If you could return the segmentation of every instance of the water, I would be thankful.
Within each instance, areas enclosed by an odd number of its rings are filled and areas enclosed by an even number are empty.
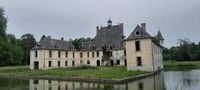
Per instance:
[[[159,74],[155,76],[146,78],[141,80],[131,82],[120,84],[111,84],[99,83],[79,82],[64,81],[48,80],[24,80],[10,79],[0,78],[0,90],[200,90],[200,70],[188,70],[186,71],[166,71]]]

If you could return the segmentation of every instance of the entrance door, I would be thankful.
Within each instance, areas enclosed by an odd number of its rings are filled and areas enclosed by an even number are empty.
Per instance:
[[[97,66],[100,66],[100,60],[97,60]]]
[[[40,62],[36,61],[34,63],[34,69],[39,69],[39,63]]]
[[[110,60],[111,66],[115,65],[114,64],[113,60]]]
[[[127,66],[127,60],[125,58],[124,62],[126,68]]]

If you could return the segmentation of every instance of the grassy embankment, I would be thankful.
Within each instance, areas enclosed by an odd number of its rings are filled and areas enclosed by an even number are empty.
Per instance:
[[[200,66],[200,61],[164,61],[164,66],[165,70],[184,70],[197,69],[198,68],[199,70]]]
[[[6,76],[23,77],[30,77],[34,78],[41,77],[63,77],[61,78],[70,77],[87,78],[95,78],[112,79],[120,79],[132,76],[137,76],[135,75],[144,74],[148,72],[138,71],[128,71],[127,72],[126,67],[82,67],[66,68],[60,69],[42,70],[31,70],[27,67],[29,66],[22,66],[20,67],[0,67],[0,76]]]

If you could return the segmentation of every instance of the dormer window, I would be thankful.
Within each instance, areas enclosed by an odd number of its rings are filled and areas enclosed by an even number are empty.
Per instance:
[[[92,50],[95,50],[96,48],[96,46],[92,46]]]
[[[141,34],[141,32],[140,31],[136,31],[135,34],[136,36],[140,36]]]

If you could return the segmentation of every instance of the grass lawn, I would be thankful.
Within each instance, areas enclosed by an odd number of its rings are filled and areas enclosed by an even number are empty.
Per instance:
[[[127,71],[126,67],[82,67],[66,68],[60,69],[42,70],[31,70],[27,67],[29,66],[19,66],[17,67],[0,67],[0,75],[7,76],[25,77],[71,77],[88,78],[96,78],[113,79],[120,79],[132,76],[136,76],[136,75],[148,73],[149,72],[139,71]]]
[[[165,67],[176,66],[200,66],[200,61],[164,61],[164,65]]]
[[[184,70],[199,69],[200,67],[200,61],[164,61],[164,69],[167,70]]]

